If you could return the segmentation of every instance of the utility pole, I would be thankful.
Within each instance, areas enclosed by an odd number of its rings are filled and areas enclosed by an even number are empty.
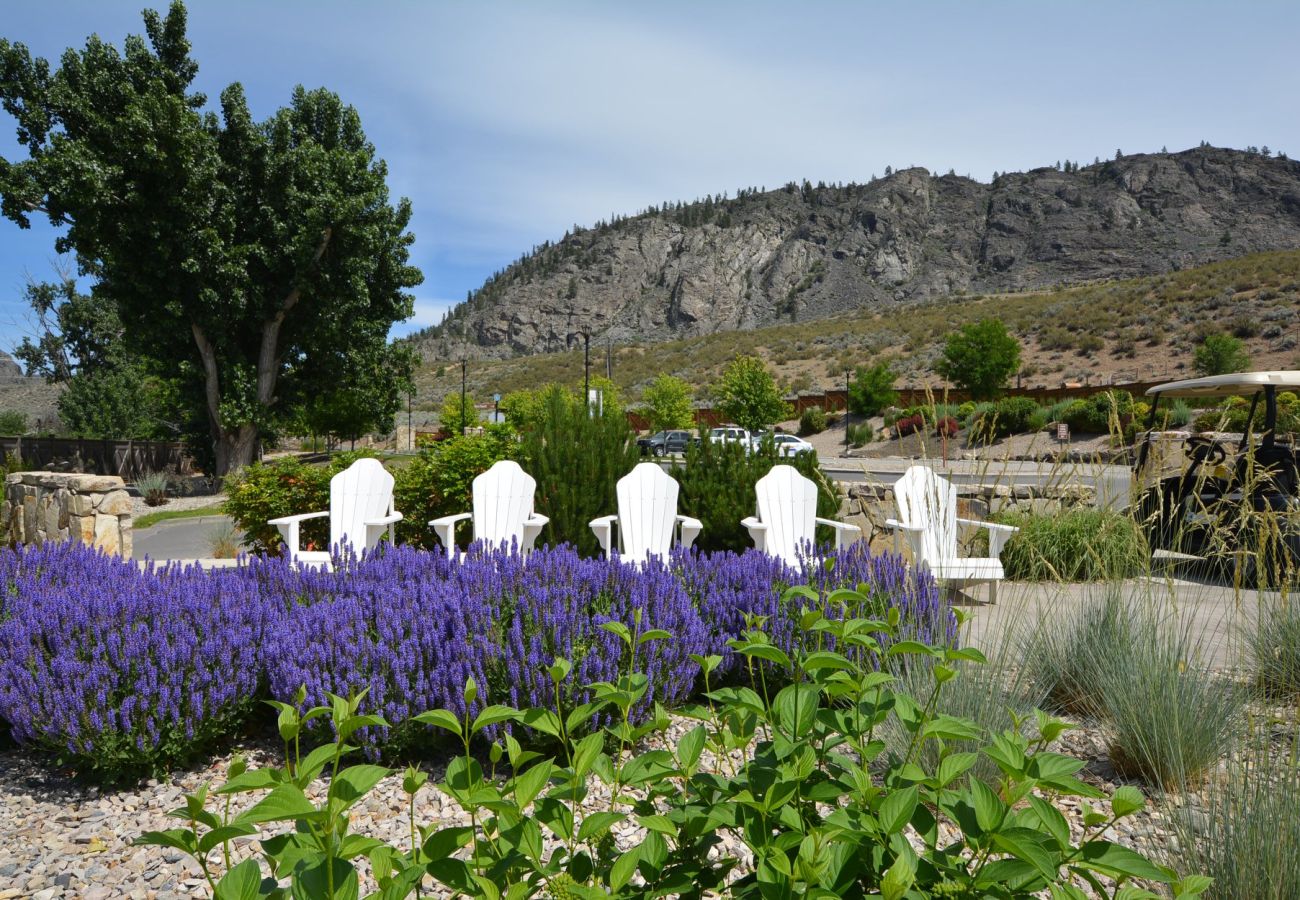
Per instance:
[[[408,390],[408,450],[413,450],[412,410],[413,390]]]
[[[590,416],[590,390],[589,386],[590,380],[589,376],[590,364],[590,334],[584,332],[584,402]]]
[[[612,381],[612,342],[607,338],[606,369],[606,375],[607,379]]]
[[[460,414],[462,429],[460,434],[464,435],[467,427],[466,414],[465,416],[466,396],[467,360],[462,358],[462,384],[460,410]]]

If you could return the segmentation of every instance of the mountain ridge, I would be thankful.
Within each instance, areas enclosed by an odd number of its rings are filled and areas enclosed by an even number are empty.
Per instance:
[[[499,358],[573,348],[586,332],[599,342],[655,341],[818,319],[970,293],[1040,290],[1062,285],[1157,274],[1254,252],[1300,247],[1300,162],[1256,153],[1203,146],[1174,153],[1136,154],[1086,166],[1048,167],[1000,175],[989,183],[911,167],[859,185],[796,185],[656,208],[571,232],[555,244],[545,243],[492,277],[438,325],[408,339],[428,358]]]

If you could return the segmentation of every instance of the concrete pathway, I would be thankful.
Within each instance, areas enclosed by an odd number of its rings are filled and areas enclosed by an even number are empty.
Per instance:
[[[151,559],[159,561],[168,560],[188,560],[211,557],[212,533],[219,528],[233,525],[233,520],[227,516],[217,515],[162,521],[148,528],[136,530],[133,535],[133,558],[137,560]]]
[[[1242,648],[1242,631],[1252,625],[1262,603],[1278,600],[1278,593],[1235,589],[1231,586],[1176,578],[1139,578],[1116,583],[1082,584],[1004,583],[998,589],[998,604],[991,606],[986,603],[985,587],[973,587],[961,606],[970,617],[963,630],[963,641],[992,654],[1038,627],[1051,628],[1054,623],[1062,622],[1088,604],[1103,599],[1108,590],[1121,592],[1121,596],[1189,631],[1203,659],[1215,668],[1231,668],[1246,664]]]

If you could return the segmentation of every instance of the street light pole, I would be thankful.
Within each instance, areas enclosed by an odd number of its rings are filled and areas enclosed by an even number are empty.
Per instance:
[[[590,415],[590,391],[589,384],[590,380],[589,376],[590,362],[590,333],[584,333],[584,403]]]
[[[408,450],[413,450],[412,410],[412,405],[413,391],[408,389]]]
[[[845,375],[846,379],[845,384],[846,385],[844,418],[845,428],[845,457],[849,455],[850,446],[849,421],[849,395],[851,387],[851,372],[846,370]]]
[[[465,414],[466,398],[467,360],[462,359],[462,384],[460,408],[461,427],[461,434],[464,435],[467,427],[467,418]]]

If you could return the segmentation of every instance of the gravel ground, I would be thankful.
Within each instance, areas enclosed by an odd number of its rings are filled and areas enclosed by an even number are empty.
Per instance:
[[[157,900],[210,896],[196,864],[177,851],[130,845],[141,832],[178,826],[165,815],[204,782],[220,785],[233,756],[223,755],[161,781],[151,781],[126,789],[104,789],[80,784],[66,774],[36,763],[18,749],[0,753],[0,900],[23,897],[44,900],[59,898]],[[399,773],[387,777],[354,809],[351,830],[407,847],[406,800]],[[1103,735],[1092,727],[1066,733],[1058,749],[1087,761],[1082,778],[1109,793],[1125,782],[1109,765]],[[1152,802],[1146,810],[1122,821],[1107,838],[1149,854],[1164,846],[1177,846],[1163,812]],[[469,824],[468,818],[431,786],[443,776],[441,763],[425,764],[431,781],[417,796],[417,821],[422,824]],[[276,764],[280,751],[269,741],[238,748],[254,767]],[[644,831],[631,825],[614,830],[619,847],[627,848],[644,838]],[[1082,832],[1082,811],[1076,802],[1060,803],[1076,839]],[[607,809],[608,789],[594,781],[588,807]],[[675,743],[694,723],[679,718],[669,730],[667,740]],[[261,794],[237,795],[232,808],[237,811],[251,805]],[[249,855],[251,843],[244,840],[235,856],[236,862]],[[744,860],[742,846],[728,839],[728,850]],[[363,867],[362,893],[372,888]],[[1098,801],[1096,808],[1106,812],[1108,804]],[[219,870],[219,852],[211,857]]]

